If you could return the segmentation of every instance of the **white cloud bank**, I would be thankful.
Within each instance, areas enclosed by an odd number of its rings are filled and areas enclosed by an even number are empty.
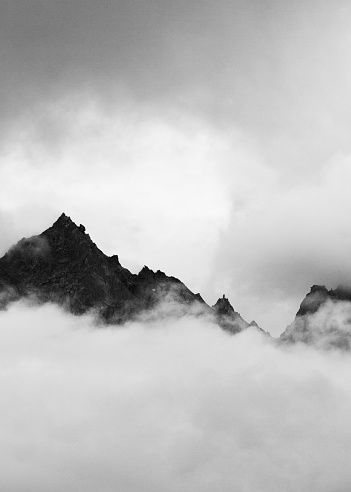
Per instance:
[[[51,306],[36,308],[18,304],[0,314],[0,410],[1,462],[0,489],[9,492],[71,491],[178,492],[234,491],[245,492],[299,491],[338,492],[350,490],[351,482],[350,457],[351,357],[337,352],[319,352],[307,347],[278,348],[254,331],[231,337],[204,320],[185,318],[181,321],[147,326],[135,324],[127,328],[95,329],[89,317],[74,318]]]

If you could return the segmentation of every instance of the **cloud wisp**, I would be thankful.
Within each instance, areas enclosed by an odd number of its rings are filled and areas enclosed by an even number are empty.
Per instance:
[[[0,434],[4,452],[2,458],[1,488],[13,492],[20,490],[85,491],[89,490],[139,492],[146,490],[178,492],[203,491],[314,491],[349,490],[351,479],[349,466],[351,393],[350,389],[351,361],[349,356],[336,351],[320,352],[308,347],[279,348],[253,329],[231,337],[204,318],[184,317],[179,320],[135,323],[123,328],[97,329],[89,316],[76,318],[50,305],[30,308],[19,302],[0,314],[0,382],[2,398],[0,405]]]

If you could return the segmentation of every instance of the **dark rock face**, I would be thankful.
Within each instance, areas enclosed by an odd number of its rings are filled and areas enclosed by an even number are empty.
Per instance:
[[[75,314],[81,314],[92,308],[97,308],[103,316],[108,316],[109,308],[125,303],[132,297],[128,287],[128,282],[132,281],[132,276],[128,270],[123,269],[116,258],[110,258],[104,255],[84,232],[82,228],[76,226],[69,217],[63,215],[48,229],[38,236],[23,239],[13,247],[9,251],[0,261],[0,266],[7,274],[19,295],[34,295],[42,302],[51,301],[65,306]]]
[[[217,323],[224,329],[233,333],[237,333],[249,327],[250,326],[231,305],[228,299],[223,294],[223,297],[218,299],[216,303],[213,307],[215,314]]]
[[[154,272],[146,266],[136,275],[121,266],[117,255],[108,257],[97,247],[86,232],[83,225],[78,226],[63,213],[52,226],[39,235],[22,239],[0,259],[0,307],[4,308],[8,303],[25,296],[32,296],[37,302],[55,302],[71,312],[78,315],[94,310],[100,320],[106,323],[117,324],[134,319],[142,315],[147,317],[156,307],[163,306],[160,316],[178,316],[190,313],[194,315],[207,315],[226,330],[235,333],[249,326],[232,307],[227,298],[219,299],[213,309],[206,304],[200,294],[194,294],[179,280],[160,271]]]
[[[340,286],[336,289],[332,289],[328,290],[325,286],[314,285],[306,296],[302,302],[294,320],[280,337],[280,341],[290,343],[301,342],[318,346],[322,348],[338,348],[344,350],[351,350],[351,292],[350,288]]]
[[[312,285],[310,292],[306,296],[302,302],[296,316],[302,316],[308,314],[312,314],[318,311],[321,305],[325,303],[328,298],[332,297],[332,291],[328,291],[328,289],[324,286],[316,285]]]

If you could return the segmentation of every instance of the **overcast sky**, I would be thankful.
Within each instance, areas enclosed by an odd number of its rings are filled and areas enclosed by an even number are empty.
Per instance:
[[[315,282],[332,287],[351,278],[351,227],[349,222],[351,170],[351,90],[351,6],[349,1],[303,0],[181,1],[85,0],[1,0],[0,9],[0,201],[1,253],[22,236],[36,234],[49,226],[63,210],[77,223],[83,223],[94,241],[106,254],[119,254],[122,264],[136,272],[143,264],[181,278],[195,293],[199,291],[210,305],[225,292],[233,305],[250,322],[254,317],[261,326],[277,335],[293,318],[304,295]]]

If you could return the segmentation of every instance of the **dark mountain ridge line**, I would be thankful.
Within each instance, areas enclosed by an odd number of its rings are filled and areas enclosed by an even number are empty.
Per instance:
[[[335,289],[329,289],[323,285],[313,285],[310,290],[301,303],[294,320],[279,337],[279,341],[283,343],[295,343],[297,342],[316,345],[324,349],[339,349],[345,351],[351,350],[351,288],[346,286],[339,286]]]
[[[234,334],[253,327],[266,334],[254,321],[248,324],[234,308],[223,294],[211,308],[198,293],[193,293],[182,281],[159,270],[155,272],[145,265],[136,275],[121,265],[118,255],[107,256],[93,242],[82,224],[78,226],[66,215],[62,214],[53,225],[38,235],[20,239],[0,260],[0,308],[4,309],[13,302],[24,298],[39,303],[53,302],[76,315],[92,313],[99,324],[116,325],[138,320],[149,321],[186,316],[205,316],[227,332]],[[328,290],[324,285],[313,285],[298,309],[295,319],[275,341],[280,344],[300,342],[319,345],[325,348],[338,348],[351,351],[351,288],[343,287]],[[342,314],[336,311],[342,304]],[[323,308],[328,313],[321,318]]]
[[[213,307],[206,304],[199,293],[194,294],[177,278],[170,276],[159,270],[155,272],[144,265],[138,274],[134,274],[120,264],[118,255],[107,256],[93,242],[82,224],[78,226],[64,212],[53,225],[38,235],[22,239],[7,252],[0,260],[0,308],[6,308],[12,301],[30,297],[40,303],[51,302],[58,304],[74,314],[79,315],[93,311],[101,323],[113,325],[139,319],[152,319],[156,309],[158,316],[177,317],[189,314],[196,316],[205,315],[229,333],[238,333],[250,327],[255,327],[262,331],[255,322],[247,323],[233,308],[225,296],[219,299]]]

